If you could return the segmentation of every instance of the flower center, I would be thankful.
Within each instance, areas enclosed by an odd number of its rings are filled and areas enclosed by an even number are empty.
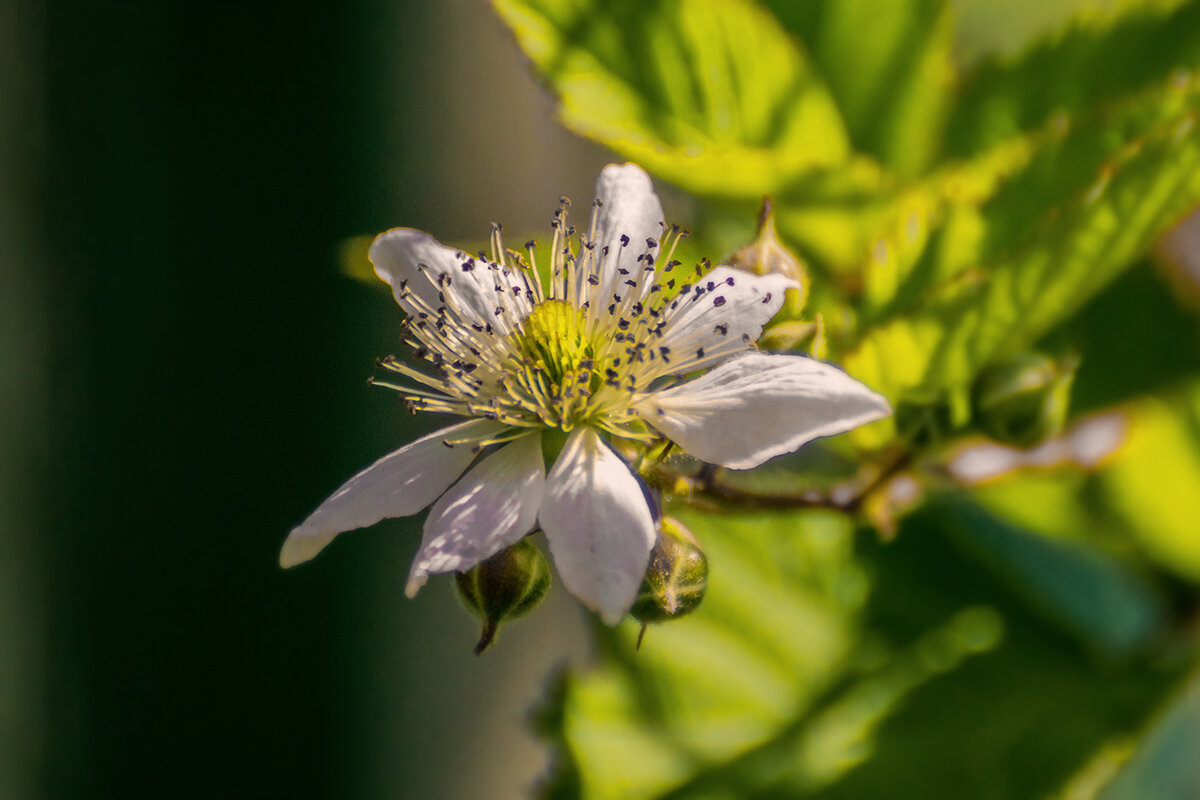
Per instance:
[[[562,300],[548,300],[535,307],[525,320],[523,334],[518,334],[518,350],[530,359],[533,367],[544,373],[555,383],[561,384],[567,378],[583,369],[590,372],[594,352],[591,344],[585,336],[585,314]]]
[[[517,383],[542,399],[551,418],[543,420],[568,430],[586,419],[589,399],[601,382],[597,372],[595,345],[587,335],[586,314],[563,300],[551,299],[538,304],[524,320],[520,331],[514,335],[512,351],[517,358],[510,366],[510,372]]]

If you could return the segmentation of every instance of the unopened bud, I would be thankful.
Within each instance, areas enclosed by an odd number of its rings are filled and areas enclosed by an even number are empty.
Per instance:
[[[764,330],[757,343],[760,348],[768,351],[799,350],[804,348],[812,343],[815,337],[817,327],[816,323],[798,320],[785,320],[770,326]]]
[[[532,610],[543,598],[550,584],[550,572],[546,559],[540,550],[526,537],[513,546],[499,552],[468,570],[455,575],[458,592],[463,601],[483,622],[482,633],[474,651],[477,656],[494,641],[501,622],[518,617]]]
[[[660,524],[657,541],[651,552],[649,563],[639,594],[630,611],[633,617],[643,623],[660,622],[686,615],[698,608],[704,597],[707,585],[708,565],[706,557],[690,533],[679,521],[669,517],[663,517]]]
[[[898,403],[895,410],[895,423],[901,438],[911,446],[918,449],[938,445],[946,441],[956,427],[951,406],[944,398],[929,401],[908,400]]]
[[[1061,432],[1067,416],[1071,386],[1077,365],[1074,358],[1058,361],[1041,354],[1023,353],[996,363],[985,369],[976,380],[972,395],[973,415],[980,428],[997,442],[1022,448],[1031,447]]]
[[[828,358],[828,343],[823,316],[819,312],[811,322],[794,319],[787,319],[771,324],[765,329],[757,344],[761,349],[772,350],[806,351],[814,358],[821,360]]]
[[[759,217],[756,237],[754,241],[740,248],[731,255],[726,263],[730,266],[760,275],[782,274],[797,281],[801,288],[788,290],[783,310],[785,318],[797,318],[806,306],[809,284],[809,278],[800,258],[787,247],[778,236],[774,219],[773,204],[769,198],[764,198]]]

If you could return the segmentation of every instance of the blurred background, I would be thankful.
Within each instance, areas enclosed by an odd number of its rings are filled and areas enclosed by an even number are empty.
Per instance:
[[[457,243],[483,240],[492,219],[515,231],[544,232],[560,193],[586,204],[606,151],[559,128],[510,37],[483,0],[265,4],[5,0],[0,5],[0,798],[150,797],[522,797],[545,763],[523,724],[547,673],[566,660],[587,658],[587,621],[561,594],[481,659],[471,656],[476,624],[457,608],[448,580],[434,581],[412,602],[401,590],[420,525],[396,520],[344,538],[314,563],[286,573],[275,562],[285,533],[348,475],[422,430],[390,393],[366,386],[375,358],[397,351],[400,318],[389,295],[343,275],[340,254],[345,240],[405,224]],[[960,2],[963,54],[1005,49],[1083,2]],[[687,199],[664,188],[668,219],[687,222]]]
[[[402,520],[364,532],[307,567],[284,573],[276,562],[286,532],[354,471],[412,437],[415,424],[391,393],[365,385],[376,358],[396,351],[401,318],[389,296],[339,273],[341,242],[401,224],[427,229],[450,241],[482,238],[492,218],[529,230],[548,221],[561,192],[586,199],[605,154],[550,123],[550,104],[524,72],[510,38],[484,3],[18,3],[5,5],[2,30],[4,235],[0,375],[3,382],[0,592],[0,798],[123,796],[430,797],[517,796],[541,768],[541,757],[524,733],[523,718],[547,667],[583,647],[582,617],[564,602],[481,660],[471,655],[476,624],[456,607],[448,581],[436,581],[411,603],[401,591],[420,525]]]

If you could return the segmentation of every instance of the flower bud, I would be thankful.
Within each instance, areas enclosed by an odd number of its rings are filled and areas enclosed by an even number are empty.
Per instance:
[[[923,448],[937,446],[945,442],[956,428],[953,410],[950,403],[944,397],[930,401],[906,400],[897,404],[895,411],[895,424],[901,438],[914,448]]]
[[[481,637],[474,651],[477,656],[493,642],[502,621],[518,617],[533,609],[544,596],[550,584],[550,573],[546,558],[527,536],[514,545],[497,553],[468,570],[454,575],[460,599],[484,622]]]
[[[976,380],[972,394],[973,415],[980,428],[997,442],[1022,448],[1031,447],[1061,432],[1067,415],[1071,386],[1077,364],[1074,358],[1058,361],[1041,354],[1023,353],[993,364],[984,370]]]
[[[801,350],[815,341],[817,330],[817,325],[815,321],[811,322],[796,320],[786,320],[774,324],[765,329],[757,344],[760,348],[770,351]]]
[[[789,290],[782,310],[784,318],[798,318],[806,305],[810,281],[801,259],[786,246],[778,236],[774,218],[773,205],[769,198],[764,198],[760,212],[755,240],[734,252],[725,262],[730,266],[760,275],[779,273],[800,283],[800,288]]]
[[[657,541],[651,552],[648,567],[637,598],[630,611],[633,617],[643,623],[660,622],[686,615],[698,608],[704,597],[707,584],[708,566],[707,559],[688,530],[677,520],[670,517],[663,517],[660,524]]]

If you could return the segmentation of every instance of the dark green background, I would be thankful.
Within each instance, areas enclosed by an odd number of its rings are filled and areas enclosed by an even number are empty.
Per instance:
[[[396,40],[415,8],[381,3],[90,3],[50,1],[32,14],[42,49],[44,299],[50,322],[50,410],[53,420],[43,500],[46,534],[37,544],[44,574],[43,744],[33,789],[50,797],[216,796],[345,797],[366,793],[376,753],[364,740],[374,729],[356,614],[372,614],[363,597],[399,594],[400,554],[384,549],[390,569],[372,569],[366,549],[333,551],[320,567],[283,573],[275,563],[285,531],[353,470],[405,437],[392,404],[364,389],[372,358],[393,349],[389,302],[337,273],[339,241],[420,216],[420,198],[389,188],[406,177],[380,168],[384,152],[401,165],[407,140],[390,133],[388,116],[371,112],[386,89],[401,108],[422,77],[421,52]],[[384,63],[412,78],[403,82],[379,69]]]
[[[365,385],[376,358],[397,351],[400,317],[388,293],[345,276],[341,253],[346,239],[409,224],[456,242],[486,237],[489,218],[526,232],[548,221],[561,192],[586,200],[604,155],[553,125],[550,104],[524,73],[512,41],[482,1],[316,3],[99,3],[17,0],[0,13],[0,42],[16,42],[0,60],[16,68],[1,79],[0,190],[19,212],[4,225],[3,307],[23,312],[0,325],[17,360],[1,365],[4,435],[13,434],[0,459],[0,535],[0,638],[0,797],[457,797],[485,784],[494,798],[521,796],[542,765],[522,721],[549,667],[584,648],[583,619],[557,590],[535,620],[505,636],[496,653],[474,659],[475,624],[457,607],[448,581],[434,581],[412,602],[402,594],[421,519],[388,522],[339,542],[311,564],[284,573],[276,562],[286,532],[352,473],[439,420],[413,420],[389,392]]]
[[[54,420],[45,551],[47,608],[46,743],[42,783],[47,796],[347,796],[333,788],[354,773],[353,741],[346,741],[347,680],[340,630],[347,600],[347,559],[332,559],[325,569],[285,574],[274,566],[282,534],[355,463],[350,449],[363,432],[336,424],[369,368],[356,337],[339,325],[367,291],[337,276],[335,254],[340,237],[385,226],[378,188],[366,168],[386,138],[369,115],[345,124],[377,85],[368,66],[376,48],[371,4],[117,3],[47,2],[43,11],[47,301],[53,324],[51,384]]]

